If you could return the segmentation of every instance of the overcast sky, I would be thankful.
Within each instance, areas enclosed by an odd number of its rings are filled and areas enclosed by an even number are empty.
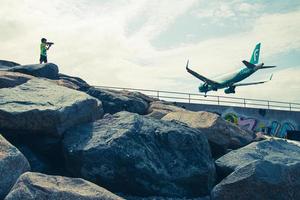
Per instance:
[[[190,58],[190,63],[193,69],[211,78],[242,67],[241,60],[249,60],[254,47],[258,41],[262,43],[260,60],[268,65],[278,65],[279,68],[260,71],[244,82],[266,80],[274,73],[273,80],[265,84],[253,86],[236,88],[236,94],[230,96],[300,102],[300,1],[292,0],[239,1],[237,0],[219,1],[190,0],[44,0],[0,0],[0,59],[10,60],[24,64],[37,63],[39,59],[39,44],[42,36],[55,43],[48,53],[48,60],[60,66],[60,72],[81,77],[91,84],[189,92],[196,92],[200,82],[185,71],[186,60]],[[224,95],[223,91],[210,93]]]

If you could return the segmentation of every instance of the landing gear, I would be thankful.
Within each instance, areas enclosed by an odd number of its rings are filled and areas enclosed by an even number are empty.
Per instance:
[[[205,84],[199,86],[199,92],[204,93],[204,97],[207,97],[206,93],[209,91],[210,91],[210,89],[207,83],[203,83]]]

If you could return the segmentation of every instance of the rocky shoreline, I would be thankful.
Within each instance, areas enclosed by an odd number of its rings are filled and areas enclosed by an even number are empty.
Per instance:
[[[205,112],[192,112],[163,101],[150,97],[138,92],[110,90],[92,87],[82,79],[58,73],[59,67],[52,63],[47,64],[23,65],[13,62],[0,60],[0,199],[10,200],[43,199],[79,199],[83,200],[114,199],[197,199],[201,200],[264,199],[300,199],[300,144],[283,139],[267,138],[257,139],[255,133],[245,130],[226,121],[216,114]]]

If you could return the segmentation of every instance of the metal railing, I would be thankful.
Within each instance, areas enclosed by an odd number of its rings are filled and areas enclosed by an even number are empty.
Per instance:
[[[181,103],[207,104],[212,105],[233,106],[240,107],[255,108],[272,109],[277,110],[300,111],[300,103],[296,103],[277,101],[264,100],[258,99],[244,98],[232,97],[212,95],[207,95],[192,93],[176,92],[160,90],[141,89],[133,88],[121,87],[99,86],[93,86],[96,88],[108,89],[113,90],[124,90],[136,92],[140,92],[151,97],[161,100],[176,102]]]

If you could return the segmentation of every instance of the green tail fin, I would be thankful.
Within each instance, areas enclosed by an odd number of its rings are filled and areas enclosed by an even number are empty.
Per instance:
[[[252,54],[251,58],[250,63],[255,64],[257,64],[259,62],[259,58],[260,50],[261,43],[258,43],[255,48]]]

